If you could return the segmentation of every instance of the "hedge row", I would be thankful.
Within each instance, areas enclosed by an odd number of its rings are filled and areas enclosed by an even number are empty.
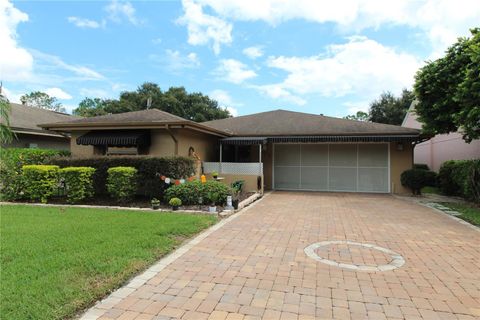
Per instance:
[[[222,205],[226,203],[227,196],[231,194],[232,190],[226,185],[214,180],[209,180],[204,183],[200,181],[197,180],[178,185],[172,186],[165,191],[165,202],[169,202],[173,198],[179,198],[184,205],[212,204]]]
[[[438,186],[443,194],[450,195],[460,196],[472,201],[480,203],[480,159],[475,160],[453,160],[444,162],[439,170],[438,179]]]
[[[53,157],[64,156],[70,155],[70,151],[60,150],[39,149],[17,148],[2,148],[0,155],[0,169],[1,173],[0,178],[0,198],[3,200],[16,200],[21,198],[24,187],[22,176],[22,167],[25,165],[38,165],[46,163]]]
[[[160,178],[161,175],[175,179],[187,178],[195,174],[195,164],[192,159],[184,157],[161,157],[136,156],[134,157],[130,156],[128,157],[104,157],[82,158],[67,158],[63,157],[50,159],[49,164],[56,165],[63,167],[91,167],[96,169],[95,173],[93,176],[95,195],[107,195],[107,183],[108,169],[112,167],[132,167],[137,169],[137,179],[136,183],[137,187],[136,194],[149,197],[162,197],[165,188],[165,184]]]

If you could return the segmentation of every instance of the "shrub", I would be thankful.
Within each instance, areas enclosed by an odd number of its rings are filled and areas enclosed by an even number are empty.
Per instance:
[[[420,169],[411,169],[403,172],[401,176],[401,181],[402,185],[410,189],[414,195],[420,195],[422,187],[431,186],[435,186],[436,176],[436,172]]]
[[[196,181],[188,182],[183,184],[172,186],[165,191],[165,199],[168,203],[170,199],[175,197],[181,199],[182,203],[186,205],[192,205],[199,204],[199,198],[202,198],[204,204],[215,202],[220,205],[226,203],[227,196],[231,194],[231,189],[226,185],[214,180],[209,180],[205,183],[195,180]],[[215,197],[215,199],[211,198]]]
[[[63,180],[65,184],[67,197],[68,202],[73,203],[77,203],[85,199],[92,197],[94,193],[93,186],[93,179],[92,177],[96,169],[89,167],[68,167],[60,170],[60,176]]]
[[[135,195],[136,188],[137,174],[137,169],[130,167],[113,167],[108,169],[107,188],[108,192],[112,197],[117,199],[121,202],[125,202],[130,199]]]
[[[195,173],[195,164],[192,159],[184,157],[159,157],[139,156],[117,157],[105,157],[77,158],[73,158],[59,157],[51,159],[48,163],[58,165],[61,167],[80,166],[92,167],[97,170],[93,176],[95,195],[104,195],[108,193],[106,186],[108,174],[107,170],[112,167],[133,167],[138,170],[137,175],[138,178],[136,194],[151,198],[154,197],[162,196],[165,188],[165,183],[160,178],[161,175],[176,179],[187,178],[191,176]]]
[[[182,203],[181,199],[174,197],[169,200],[169,205],[171,205],[173,207],[177,207],[182,205]]]
[[[246,182],[243,180],[237,180],[232,183],[232,188],[235,194],[236,193],[242,193],[244,184]]]
[[[476,202],[480,202],[480,160],[453,160],[444,162],[439,170],[438,183],[441,192],[447,195],[457,195]]]
[[[51,165],[26,165],[22,167],[25,194],[26,197],[31,200],[39,200],[43,203],[47,202],[48,198],[52,196],[58,186],[58,177],[59,167]]]
[[[413,167],[413,169],[427,170],[431,170],[430,169],[427,164],[414,164]]]
[[[24,187],[23,185],[22,168],[25,165],[37,165],[44,164],[49,161],[52,157],[69,155],[69,151],[59,150],[38,149],[18,148],[2,148],[0,155],[0,198],[3,200],[16,200],[21,199]]]

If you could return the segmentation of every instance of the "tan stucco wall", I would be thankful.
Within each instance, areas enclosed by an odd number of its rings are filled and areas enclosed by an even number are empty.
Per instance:
[[[402,173],[406,170],[411,169],[413,165],[413,146],[408,142],[403,143],[403,150],[397,150],[397,143],[393,141],[390,145],[390,169],[391,191],[393,193],[401,194],[406,193],[410,193],[410,190],[402,186],[400,177]]]
[[[243,180],[245,181],[243,189],[244,192],[256,192],[258,191],[263,192],[263,190],[262,189],[258,190],[257,187],[257,182],[258,176],[256,175],[231,174],[225,174],[221,173],[223,174],[218,175],[225,179],[219,181],[229,186],[234,182],[239,180]],[[206,174],[207,179],[213,179],[210,174]]]
[[[183,156],[188,156],[189,147],[193,147],[197,155],[200,157],[201,161],[214,161],[218,156],[218,138],[214,136],[200,132],[195,131],[191,130],[182,130],[178,129],[173,132],[178,141],[178,155]]]
[[[43,149],[64,150],[70,150],[70,142],[68,138],[34,135],[17,133],[15,138],[13,139],[11,143],[1,145],[2,148],[30,148],[32,143],[37,145],[36,149],[37,148]]]
[[[85,134],[89,131],[74,131],[76,132],[72,132],[71,136],[70,145],[70,149],[72,157],[90,157],[94,155],[94,147],[92,146],[87,146],[79,145],[76,143],[76,139],[80,136]]]

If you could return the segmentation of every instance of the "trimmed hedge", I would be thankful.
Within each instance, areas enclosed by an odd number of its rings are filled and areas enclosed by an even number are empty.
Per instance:
[[[109,193],[112,197],[117,199],[121,202],[125,202],[130,199],[135,195],[137,178],[137,169],[130,167],[113,167],[108,169],[107,185],[107,189]]]
[[[93,185],[93,174],[95,173],[95,169],[90,167],[68,167],[60,170],[60,177],[65,184],[67,198],[68,202],[72,203],[76,203],[80,202],[85,199],[91,198],[94,194]]]
[[[175,198],[179,198],[184,205],[195,205],[200,204],[198,199],[202,198],[202,204],[208,204],[215,202],[219,205],[225,204],[227,196],[232,194],[231,188],[224,184],[214,180],[209,180],[204,183],[198,180],[194,181],[172,186],[165,191],[165,202],[169,202],[170,199]]]
[[[427,164],[417,163],[419,164],[414,164],[413,167],[413,169],[427,170],[431,170],[430,169]]]
[[[104,195],[108,194],[106,186],[108,173],[107,172],[108,168],[121,166],[126,167],[133,167],[138,170],[137,175],[138,178],[136,194],[149,197],[157,197],[162,196],[165,188],[165,184],[160,178],[161,175],[176,179],[187,178],[195,174],[195,164],[192,159],[185,157],[152,157],[146,156],[108,157],[79,158],[54,158],[49,160],[49,163],[63,167],[75,166],[84,167],[91,167],[97,169],[93,176],[95,195]]]
[[[17,200],[22,198],[23,191],[24,187],[22,173],[22,167],[25,165],[39,165],[47,163],[52,157],[63,156],[68,156],[71,152],[63,150],[35,149],[21,148],[2,148],[0,155],[0,169],[1,173],[0,178],[0,198],[3,200]]]
[[[22,167],[23,177],[25,185],[24,189],[26,197],[31,200],[39,200],[43,203],[46,203],[48,199],[52,196],[58,186],[58,181],[59,167],[52,165],[26,165]]]
[[[422,169],[412,169],[404,171],[401,175],[401,181],[402,185],[410,189],[414,195],[420,195],[422,187],[431,186],[435,186],[436,182],[436,174],[435,172]]]
[[[438,179],[438,186],[443,194],[448,195],[460,196],[475,202],[480,202],[480,159],[475,160],[452,160],[444,162],[439,170]]]

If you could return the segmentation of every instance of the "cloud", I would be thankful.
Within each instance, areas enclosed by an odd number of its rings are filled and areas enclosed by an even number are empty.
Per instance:
[[[265,85],[253,86],[251,87],[264,94],[271,98],[280,100],[297,105],[301,106],[306,104],[306,100],[300,97],[293,94],[289,91],[287,89],[283,88],[281,84],[273,84],[269,85]]]
[[[361,101],[355,101],[357,102],[348,101],[344,103],[343,102],[343,106],[347,107],[348,113],[349,114],[355,114],[359,111],[365,112],[368,113],[370,106],[370,104],[372,100],[363,100]]]
[[[264,55],[262,48],[258,46],[254,46],[246,48],[242,51],[244,55],[251,59],[255,59],[260,57]]]
[[[180,51],[167,49],[164,55],[150,54],[149,59],[158,64],[163,68],[175,73],[181,72],[183,70],[196,68],[200,66],[200,62],[196,53],[192,52],[185,55],[183,55]]]
[[[365,37],[350,37],[347,43],[328,46],[326,52],[315,56],[305,57],[270,57],[267,62],[267,66],[287,72],[287,77],[281,82],[257,88],[275,98],[281,98],[299,102],[294,96],[312,94],[316,94],[326,97],[339,97],[353,94],[363,97],[373,97],[387,90],[398,93],[405,87],[412,87],[415,71],[423,64],[412,55],[397,51]]]
[[[246,65],[241,62],[237,60],[231,59],[221,59],[219,65],[215,70],[214,73],[221,79],[228,82],[239,84],[249,79],[256,77],[257,75],[253,70],[249,69]]]
[[[212,98],[218,102],[222,108],[226,108],[230,113],[233,116],[238,116],[238,112],[237,108],[234,107],[237,106],[241,106],[242,104],[234,102],[229,93],[223,90],[218,89],[213,91],[208,95]]]
[[[367,28],[378,28],[382,26],[405,26],[419,29],[430,42],[433,53],[443,52],[447,46],[453,43],[457,37],[469,35],[468,29],[477,25],[480,20],[480,7],[477,0],[408,0],[404,1],[360,0],[317,1],[307,0],[286,0],[282,1],[272,0],[244,1],[232,0],[191,0],[183,2],[184,11],[193,6],[200,12],[207,8],[217,15],[210,18],[220,20],[225,24],[229,24],[229,21],[263,21],[273,26],[290,20],[299,19],[317,23],[333,23],[341,30],[345,32],[354,33]],[[223,36],[227,38],[231,37],[231,27],[227,30]]]
[[[31,75],[33,67],[33,57],[28,51],[18,45],[16,29],[19,23],[28,21],[28,15],[14,7],[9,1],[0,0],[0,78],[5,81],[21,81],[29,78]]]
[[[123,1],[113,0],[104,8],[108,15],[108,19],[114,22],[119,23],[126,19],[127,21],[136,26],[142,23],[136,16],[136,10],[129,1]]]
[[[104,27],[106,23],[104,19],[101,23],[94,20],[72,16],[71,16],[67,18],[68,22],[69,22],[80,28],[87,28],[96,29],[102,27]]]
[[[72,99],[72,96],[63,90],[59,88],[55,87],[51,88],[49,88],[43,91],[46,93],[50,96],[62,100],[68,100]]]
[[[213,52],[218,55],[220,52],[220,48],[222,44],[230,44],[232,41],[231,31],[232,33],[232,25],[219,18],[206,14],[203,11],[202,6],[197,3],[193,0],[182,0],[182,2],[184,13],[177,21],[179,24],[187,26],[188,34],[188,43],[192,45],[204,45],[212,43]]]

